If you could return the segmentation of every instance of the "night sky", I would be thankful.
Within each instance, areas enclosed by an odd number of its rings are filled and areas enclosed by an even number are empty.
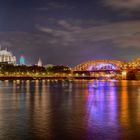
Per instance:
[[[140,56],[140,0],[0,0],[0,42],[3,48],[7,48],[10,50],[19,58],[20,55],[24,55],[26,62],[32,64],[36,63],[39,57],[41,58],[44,64],[62,64],[72,66],[76,65],[84,61],[96,59],[105,59],[130,60]]]

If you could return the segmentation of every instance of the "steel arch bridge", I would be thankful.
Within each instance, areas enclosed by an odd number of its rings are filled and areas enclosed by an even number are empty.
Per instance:
[[[125,63],[126,62],[115,60],[91,60],[93,61],[88,61],[80,64],[76,66],[71,70],[75,71],[93,71],[108,70],[121,70]]]
[[[138,58],[137,58],[127,64],[131,67],[135,67],[136,68],[140,67],[140,57]]]

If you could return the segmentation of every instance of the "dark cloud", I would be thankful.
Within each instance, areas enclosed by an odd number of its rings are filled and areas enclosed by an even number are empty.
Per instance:
[[[136,12],[140,12],[140,0],[103,0],[104,5],[107,6],[111,7],[111,8],[119,11],[124,14],[131,14]]]
[[[84,28],[80,26],[74,26],[64,20],[60,20],[62,21],[59,21],[60,26],[62,26],[65,28],[61,30],[60,30],[44,27],[40,27],[39,30],[49,35],[52,35],[53,37],[49,42],[55,45],[56,43],[56,46],[59,42],[61,45],[68,46],[72,45],[79,44],[79,45],[84,42],[93,42],[108,41],[113,42],[113,43],[118,45],[118,49],[119,48],[125,47],[126,48],[131,46],[140,48],[140,27],[139,29],[140,22],[139,20],[135,21],[116,22],[114,23],[110,22],[103,25],[95,26],[94,25],[88,28]],[[61,43],[60,41],[61,38]]]
[[[37,59],[41,55],[45,59],[47,55],[48,59],[45,62],[49,63],[54,62],[62,63],[67,61],[67,62],[71,63],[68,57],[64,62],[65,53],[67,57],[68,56],[74,55],[73,57],[81,59],[86,57],[88,58],[92,58],[92,52],[98,54],[103,49],[104,54],[108,54],[106,50],[108,47],[108,52],[115,49],[120,50],[126,50],[132,48],[135,50],[140,48],[140,30],[139,26],[140,24],[140,20],[120,22],[106,22],[98,25],[93,22],[93,26],[83,27],[80,21],[77,25],[77,22],[69,22],[69,20],[56,20],[57,28],[52,28],[44,26],[37,26],[36,32],[0,32],[0,42],[4,47],[8,47],[8,49],[12,50],[18,55],[25,54],[29,57]],[[97,57],[96,54],[93,55]],[[54,61],[50,60],[53,59]]]

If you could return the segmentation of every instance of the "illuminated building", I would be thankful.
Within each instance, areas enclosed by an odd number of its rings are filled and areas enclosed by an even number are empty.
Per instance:
[[[42,67],[43,66],[42,61],[39,57],[39,59],[37,65],[37,66]]]
[[[8,49],[3,49],[5,50],[0,50],[0,63],[14,64],[16,64],[16,56],[15,56],[9,51],[6,50]]]
[[[127,77],[127,72],[126,71],[122,71],[122,79],[126,79]]]
[[[21,56],[20,59],[20,65],[25,65],[25,60],[24,56]]]

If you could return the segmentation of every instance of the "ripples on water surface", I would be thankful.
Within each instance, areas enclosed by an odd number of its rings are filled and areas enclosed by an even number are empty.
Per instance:
[[[20,140],[24,139],[51,140],[60,140],[64,139],[79,140],[115,140],[119,139],[126,140],[133,139],[131,140],[140,139],[140,81],[56,81],[20,81],[0,81],[0,140]],[[98,87],[94,89],[93,85],[97,85]]]

